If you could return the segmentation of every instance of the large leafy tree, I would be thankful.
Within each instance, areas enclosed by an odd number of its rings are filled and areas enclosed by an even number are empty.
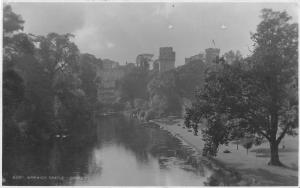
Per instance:
[[[257,32],[252,35],[252,38],[255,43],[255,49],[252,56],[242,62],[231,65],[225,64],[221,64],[217,70],[209,73],[204,89],[197,93],[197,100],[187,112],[186,119],[186,126],[192,126],[197,129],[202,119],[206,119],[207,125],[202,132],[206,143],[204,150],[204,154],[216,155],[219,144],[224,144],[233,139],[249,136],[256,138],[257,144],[264,138],[270,142],[270,165],[282,165],[279,159],[278,150],[278,145],[286,134],[295,135],[294,129],[298,126],[297,69],[298,49],[298,28],[297,24],[290,23],[291,17],[285,12],[278,12],[267,9],[262,9],[262,21],[257,28]]]
[[[16,31],[23,30],[23,27],[24,21],[21,17],[20,15],[15,14],[12,10],[11,6],[9,5],[5,5],[3,9],[3,26],[4,34],[11,33]]]
[[[18,58],[23,58],[27,55],[32,56],[34,47],[29,38],[26,34],[22,33],[24,21],[22,19],[20,15],[15,14],[12,10],[11,6],[7,5],[3,9],[3,115],[4,149],[7,142],[7,138],[12,137],[12,135],[17,134],[17,130],[16,115],[17,111],[21,104],[24,100],[25,86],[24,79],[22,76],[22,72],[18,68],[16,63]]]
[[[81,86],[86,95],[86,96],[88,100],[91,105],[94,104],[97,100],[97,93],[98,87],[100,84],[100,79],[97,75],[97,71],[101,68],[102,63],[101,59],[98,59],[94,56],[90,54],[81,54],[80,57],[80,71],[79,75],[81,82]]]
[[[259,106],[258,110],[263,111],[260,116],[264,115],[262,118],[264,125],[259,124],[258,127],[263,133],[265,137],[270,142],[271,156],[270,164],[276,165],[280,165],[278,154],[278,145],[282,139],[287,134],[296,134],[293,130],[298,124],[298,118],[297,113],[298,109],[297,86],[298,54],[298,24],[294,23],[290,23],[291,17],[285,12],[272,11],[271,9],[263,9],[262,14],[263,21],[257,26],[257,32],[252,35],[252,38],[256,46],[251,61],[253,65],[252,73],[251,94],[249,98],[255,105]],[[294,92],[294,96],[290,94]]]
[[[79,62],[80,54],[78,48],[72,41],[73,34],[63,34],[51,33],[46,36],[36,36],[34,39],[38,46],[36,55],[40,66],[42,67],[44,71],[43,75],[45,79],[44,85],[48,85],[49,91],[44,97],[42,101],[48,103],[44,105],[46,108],[48,119],[52,122],[50,126],[57,130],[63,127],[68,126],[69,130],[73,128],[68,125],[72,125],[72,123],[65,122],[74,117],[79,117],[86,116],[87,107],[85,98],[86,96],[84,90],[82,90],[81,85],[80,75],[82,71],[80,69],[81,67]]]

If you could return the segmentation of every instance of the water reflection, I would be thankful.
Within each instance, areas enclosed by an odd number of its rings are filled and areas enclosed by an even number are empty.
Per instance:
[[[112,144],[113,145],[106,146],[100,149],[96,149],[94,152],[94,157],[91,163],[93,164],[91,167],[90,173],[87,178],[83,181],[77,181],[74,185],[125,185],[129,186],[140,185],[203,185],[203,179],[193,173],[189,173],[182,169],[178,166],[174,166],[174,164],[170,164],[168,168],[162,168],[157,159],[148,154],[146,163],[142,163],[134,157],[136,155],[132,151],[128,150],[121,146]],[[93,173],[95,167],[102,169],[99,173]]]
[[[77,136],[70,137],[64,142],[58,141],[54,141],[47,147],[40,147],[43,151],[36,149],[31,150],[15,151],[16,152],[11,159],[6,158],[7,162],[13,164],[15,161],[16,165],[11,168],[5,168],[4,171],[7,185],[130,185],[151,185],[202,185],[209,173],[202,165],[195,167],[189,163],[188,158],[194,152],[182,144],[179,140],[172,136],[168,132],[160,130],[155,124],[143,126],[134,120],[120,116],[104,117],[96,121],[95,129],[90,131],[90,136],[83,140],[92,140],[87,144],[82,144],[82,140],[77,140]],[[46,176],[45,180],[29,180],[25,178],[18,180],[10,178],[14,175],[29,176]],[[61,177],[63,178],[52,179],[48,177]],[[23,156],[17,153],[24,152]]]

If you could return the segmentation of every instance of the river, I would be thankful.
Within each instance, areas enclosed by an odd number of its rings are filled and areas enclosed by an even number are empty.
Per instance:
[[[192,165],[190,156],[194,155],[195,151],[191,148],[185,145],[179,140],[166,131],[151,123],[146,124],[142,124],[135,120],[127,118],[121,115],[114,115],[96,119],[95,129],[91,130],[91,136],[87,135],[86,138],[90,141],[88,145],[78,143],[74,144],[76,138],[70,136],[65,138],[56,139],[49,147],[42,147],[34,146],[32,150],[15,151],[9,156],[4,157],[3,163],[7,163],[4,173],[4,185],[99,185],[120,186],[124,185],[129,186],[145,186],[198,185],[203,185],[210,173],[208,169],[200,165]]]

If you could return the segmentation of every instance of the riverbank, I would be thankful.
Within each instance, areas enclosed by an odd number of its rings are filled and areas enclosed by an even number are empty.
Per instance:
[[[229,182],[227,181],[224,185],[241,185],[245,186],[254,185],[258,186],[260,185],[265,186],[263,185],[286,186],[284,185],[294,186],[298,185],[298,137],[286,137],[282,142],[284,149],[279,150],[280,160],[288,167],[280,167],[268,166],[267,163],[269,159],[268,152],[269,151],[267,142],[259,146],[254,146],[247,152],[243,146],[238,146],[234,143],[231,143],[227,146],[220,146],[217,157],[209,160],[215,172],[213,179],[222,177],[225,174],[236,177]],[[152,120],[150,121],[158,125],[163,129],[168,131],[173,135],[194,148],[201,154],[204,143],[200,132],[197,137],[194,135],[192,130],[185,127],[183,119],[177,119],[174,117],[170,118],[164,118]],[[207,160],[207,159],[201,156],[201,160]],[[225,183],[220,181],[219,181],[221,185]]]

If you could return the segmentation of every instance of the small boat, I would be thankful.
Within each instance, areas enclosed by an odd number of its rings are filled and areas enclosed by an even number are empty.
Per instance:
[[[56,133],[55,138],[60,139],[64,139],[68,137],[70,135],[64,134],[57,134]]]
[[[62,138],[64,138],[68,137],[68,135],[62,135]]]
[[[117,112],[108,112],[100,114],[100,116],[109,116],[115,114]]]

